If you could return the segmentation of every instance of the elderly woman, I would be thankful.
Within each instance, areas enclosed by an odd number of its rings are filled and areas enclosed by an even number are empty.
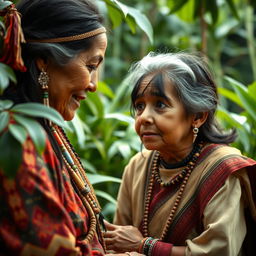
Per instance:
[[[217,106],[217,88],[212,76],[202,58],[187,53],[159,54],[150,53],[130,69],[129,84],[134,86],[131,97],[135,116],[135,129],[146,149],[134,156],[125,169],[119,193],[117,209],[114,224],[106,223],[108,231],[105,235],[106,244],[108,249],[118,252],[135,250],[146,255],[160,256],[199,255],[225,256],[254,255],[255,251],[255,238],[250,229],[256,222],[255,191],[256,161],[241,155],[240,151],[228,145],[237,138],[234,131],[224,133],[217,124],[214,116]]]
[[[47,135],[46,147],[42,156],[38,155],[32,140],[28,137],[23,146],[22,162],[14,179],[8,179],[0,168],[0,203],[1,207],[0,216],[0,255],[104,255],[104,245],[99,225],[98,217],[100,213],[100,207],[80,161],[72,146],[61,128],[44,120],[39,120]],[[9,23],[8,34],[13,29],[17,34],[23,30],[25,42],[21,45],[22,59],[17,57],[10,63],[16,70],[17,84],[8,86],[1,99],[12,100],[14,104],[29,102],[43,103],[56,109],[67,121],[72,119],[80,105],[80,101],[86,99],[87,92],[95,92],[97,87],[98,70],[104,58],[107,45],[106,31],[102,23],[102,18],[92,1],[88,0],[20,0],[16,10],[14,4],[5,10],[5,20],[12,20],[17,23]],[[9,64],[6,57],[2,55],[1,60]],[[19,26],[19,20],[18,11],[21,15],[21,29]],[[12,52],[18,49],[9,47]],[[3,54],[8,54],[4,50]]]

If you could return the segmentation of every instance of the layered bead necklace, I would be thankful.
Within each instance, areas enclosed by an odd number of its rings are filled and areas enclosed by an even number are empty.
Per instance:
[[[203,145],[202,141],[199,144],[195,146],[195,150],[192,150],[193,154],[191,154],[191,158],[188,162],[184,169],[182,170],[180,174],[176,176],[168,182],[166,183],[163,182],[160,176],[159,165],[160,167],[160,154],[158,151],[155,155],[153,161],[151,174],[146,195],[144,207],[144,211],[142,227],[143,236],[148,238],[149,234],[148,232],[149,216],[149,208],[152,197],[153,191],[153,187],[155,182],[159,183],[163,187],[167,187],[181,183],[179,189],[178,194],[175,200],[169,216],[167,220],[166,224],[162,232],[160,239],[162,241],[164,240],[172,223],[175,214],[181,201],[182,196],[189,178],[195,166],[197,160],[201,152]]]
[[[85,241],[89,243],[91,242],[96,232],[98,220],[97,219],[97,215],[100,215],[101,209],[93,188],[88,179],[85,173],[85,171],[79,159],[68,140],[64,132],[61,128],[56,125],[52,126],[52,131],[53,135],[57,142],[61,150],[63,158],[65,165],[81,199],[89,215],[89,230],[86,236]],[[105,247],[104,240],[102,236],[101,231],[100,234],[104,249],[106,249]]]

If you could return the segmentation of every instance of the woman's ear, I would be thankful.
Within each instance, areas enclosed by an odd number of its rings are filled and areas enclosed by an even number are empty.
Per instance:
[[[47,64],[45,60],[41,58],[37,58],[39,59],[36,59],[36,65],[38,69],[38,70],[42,71],[42,70],[46,71],[47,67]]]
[[[192,126],[198,128],[199,128],[204,124],[208,117],[208,112],[202,112],[195,114],[194,118],[192,122]]]

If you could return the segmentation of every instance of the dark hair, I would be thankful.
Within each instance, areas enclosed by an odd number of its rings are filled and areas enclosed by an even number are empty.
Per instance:
[[[99,13],[95,5],[89,0],[22,0],[17,4],[17,8],[21,15],[21,24],[25,39],[41,39],[56,38],[76,35],[91,31],[102,26],[103,18]],[[39,75],[39,71],[36,66],[35,60],[39,58],[50,60],[58,65],[65,65],[78,54],[82,51],[90,48],[94,38],[92,37],[81,40],[59,43],[28,43],[22,44],[22,56],[24,63],[27,68],[27,73],[16,72],[17,80],[17,85],[8,87],[4,93],[4,97],[12,100],[16,103],[25,102],[42,102],[42,97],[41,88],[38,84],[37,80]]]
[[[165,95],[164,88],[164,77],[168,79],[173,86],[178,98],[183,105],[187,115],[197,114],[199,115],[203,112],[208,112],[208,116],[206,121],[200,128],[199,135],[198,137],[206,141],[216,143],[232,143],[236,138],[236,131],[224,132],[218,124],[215,118],[215,113],[217,108],[218,102],[217,87],[207,64],[202,57],[193,54],[181,52],[179,53],[158,53],[150,52],[149,54],[136,63],[131,66],[127,80],[129,84],[134,86],[131,96],[132,104],[132,108],[134,109],[134,104],[139,92],[140,85],[143,79],[150,74],[155,74],[149,83],[153,85],[160,95]]]
[[[25,39],[43,39],[65,37],[82,34],[96,29],[103,26],[103,20],[92,0],[20,0],[16,6],[21,15],[21,25]],[[37,80],[40,72],[36,65],[36,60],[39,58],[50,61],[61,66],[66,64],[84,50],[89,50],[93,42],[94,37],[84,39],[75,41],[58,43],[38,43],[34,42],[22,44],[22,57],[28,72],[20,72],[16,71],[17,84],[11,84],[4,92],[0,99],[7,99],[12,100],[14,104],[28,102],[42,102],[42,92]],[[39,120],[46,130],[50,137],[52,144],[54,144],[49,127],[41,120]]]

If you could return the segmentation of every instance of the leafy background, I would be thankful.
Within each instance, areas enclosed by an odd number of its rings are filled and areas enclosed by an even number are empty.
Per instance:
[[[66,124],[66,130],[71,141],[79,155],[85,167],[102,205],[104,214],[111,222],[116,205],[116,198],[124,167],[135,153],[141,150],[141,145],[133,127],[133,119],[130,113],[130,95],[131,89],[124,79],[131,64],[138,60],[150,51],[201,51],[206,55],[215,75],[220,95],[220,106],[217,113],[217,117],[220,123],[227,129],[235,127],[240,135],[232,146],[238,147],[242,153],[256,160],[256,47],[255,43],[256,23],[255,18],[256,0],[240,0],[128,0],[124,1],[110,0],[97,0],[100,9],[105,15],[109,41],[104,64],[101,70],[101,77],[97,93],[90,94],[87,100],[83,102],[73,121]],[[4,90],[9,83],[9,80],[16,81],[12,69],[0,62],[0,92]],[[6,117],[13,111],[9,104],[0,102],[0,133],[8,124]],[[13,169],[9,162],[4,160],[9,158],[1,152],[0,159]],[[22,142],[12,133],[9,137],[17,144]],[[0,0],[0,10],[9,1]],[[53,113],[49,113],[49,118],[59,118]],[[30,115],[26,111],[22,114]],[[0,28],[4,24],[0,22]],[[0,144],[5,142],[1,139]]]

